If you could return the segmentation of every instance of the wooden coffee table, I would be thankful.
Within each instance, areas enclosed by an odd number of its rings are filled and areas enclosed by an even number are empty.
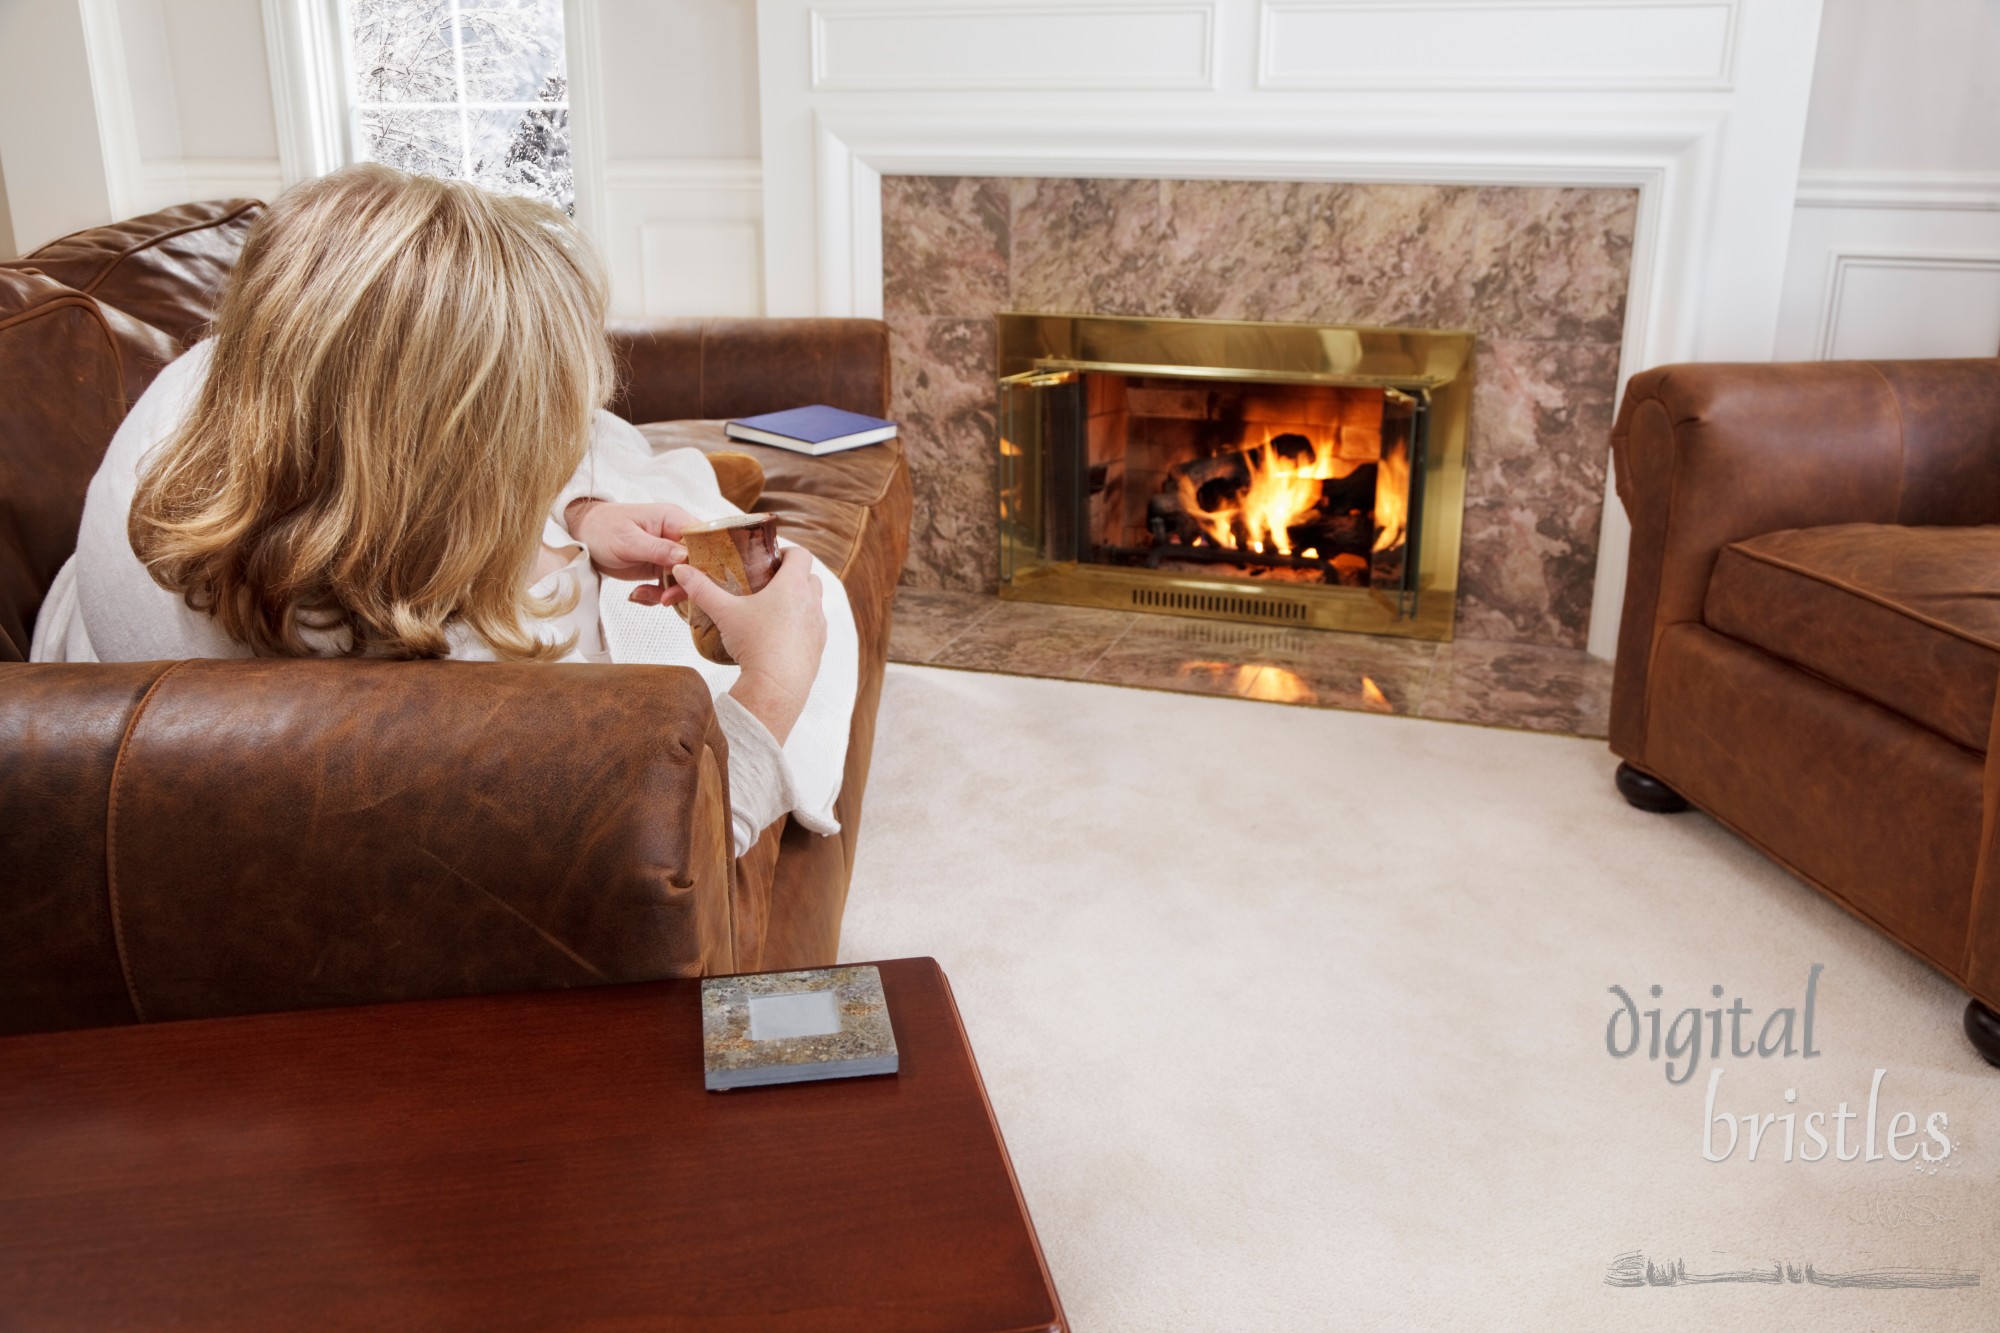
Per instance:
[[[697,982],[683,981],[0,1038],[0,1323],[10,1327],[482,1328],[1011,1331],[1064,1329],[1062,1311],[944,975],[932,959],[880,963],[902,1061],[898,1076],[716,1093],[703,1091]]]

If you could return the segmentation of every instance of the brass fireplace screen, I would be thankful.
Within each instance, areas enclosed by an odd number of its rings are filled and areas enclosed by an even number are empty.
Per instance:
[[[1004,313],[999,316],[1001,596],[1008,598],[1438,639],[1451,638],[1462,527],[1472,334],[1467,332]]]

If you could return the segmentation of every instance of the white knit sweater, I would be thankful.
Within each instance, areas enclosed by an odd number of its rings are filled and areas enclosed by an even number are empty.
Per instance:
[[[572,553],[568,564],[537,582],[531,592],[545,596],[573,586],[579,594],[571,613],[531,623],[538,636],[550,641],[576,637],[565,661],[676,664],[696,668],[710,686],[728,744],[734,845],[740,856],[766,826],[787,812],[814,833],[838,832],[831,808],[839,789],[858,674],[858,639],[843,587],[830,571],[821,570],[829,632],[821,669],[798,723],[782,748],[758,720],[726,693],[739,669],[711,664],[697,654],[685,622],[676,612],[629,603],[631,584],[600,577],[561,517],[571,501],[585,497],[630,503],[673,502],[705,520],[740,511],[723,498],[704,454],[690,448],[655,455],[637,429],[607,412],[598,412],[585,461],[552,506],[542,534],[545,545]],[[120,426],[89,488],[76,553],[60,570],[35,625],[31,661],[130,661],[247,657],[250,649],[228,637],[214,621],[153,581],[129,545],[127,521],[140,476],[151,453],[174,433],[190,411],[208,370],[212,345],[203,341],[161,372]],[[453,659],[493,660],[492,648],[460,624],[449,632]],[[315,646],[337,654],[345,640],[324,634]]]

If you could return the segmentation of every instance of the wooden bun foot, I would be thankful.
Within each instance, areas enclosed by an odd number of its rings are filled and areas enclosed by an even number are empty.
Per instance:
[[[1990,1063],[2000,1068],[2000,1015],[1977,999],[1968,1002],[1963,1019],[1965,1032],[1975,1048]]]
[[[1657,778],[1638,769],[1628,763],[1621,762],[1614,777],[1617,789],[1632,807],[1651,813],[1678,813],[1689,809],[1688,801]]]

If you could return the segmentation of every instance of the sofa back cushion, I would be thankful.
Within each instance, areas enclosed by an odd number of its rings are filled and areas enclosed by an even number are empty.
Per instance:
[[[0,660],[25,661],[35,618],[54,575],[74,550],[87,487],[128,406],[152,375],[178,352],[172,339],[39,273],[0,268],[0,366],[5,368],[0,391]]]
[[[167,333],[183,348],[198,340],[217,312],[222,287],[264,205],[257,200],[237,199],[186,204],[63,237],[12,263],[9,267],[35,270]]]

